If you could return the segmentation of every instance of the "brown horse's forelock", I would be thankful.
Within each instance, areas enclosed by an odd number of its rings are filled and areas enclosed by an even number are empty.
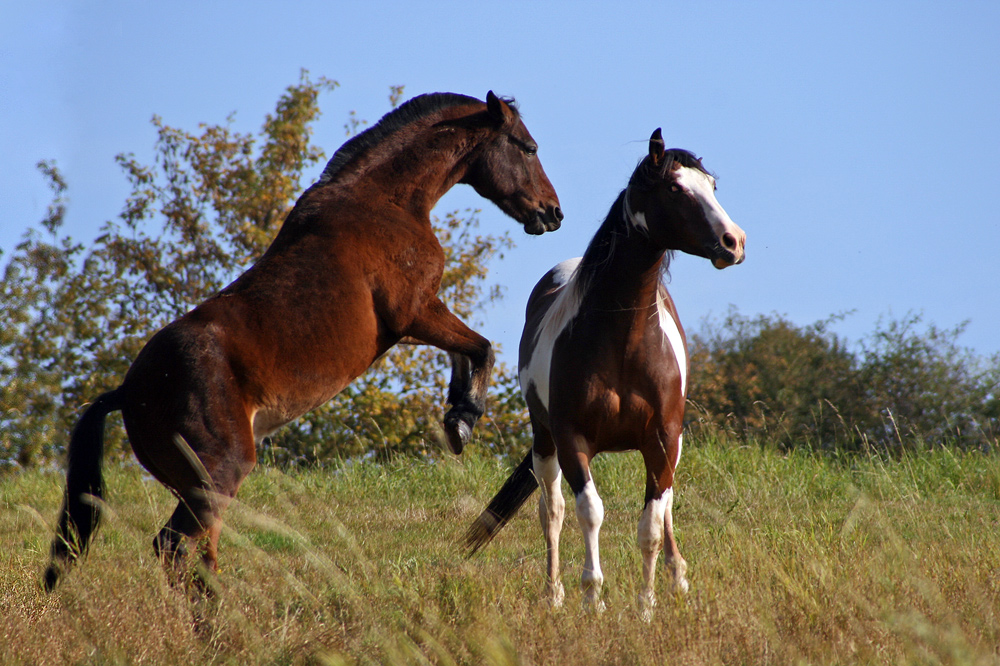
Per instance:
[[[452,93],[431,93],[414,97],[387,114],[372,127],[350,139],[337,150],[324,169],[316,185],[324,185],[333,181],[343,167],[356,157],[366,152],[383,141],[389,136],[406,126],[441,110],[455,106],[482,102],[474,97]],[[500,98],[518,115],[518,110],[514,98]]]

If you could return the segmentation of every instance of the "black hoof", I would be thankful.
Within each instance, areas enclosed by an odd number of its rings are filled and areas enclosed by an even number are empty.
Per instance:
[[[472,434],[472,427],[464,421],[458,418],[446,418],[444,426],[448,445],[451,451],[456,455],[461,454],[465,446],[469,441]]]
[[[44,588],[46,592],[52,592],[56,585],[60,574],[59,570],[55,564],[51,564],[47,568],[44,575]]]

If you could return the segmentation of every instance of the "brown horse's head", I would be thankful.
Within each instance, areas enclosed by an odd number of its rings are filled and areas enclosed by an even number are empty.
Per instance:
[[[469,184],[482,196],[496,203],[501,210],[522,224],[527,233],[537,235],[558,229],[563,218],[557,195],[537,156],[537,145],[524,125],[512,100],[502,100],[491,91],[487,95],[487,110],[489,135],[470,156],[472,160],[462,182]]]
[[[743,262],[746,236],[742,229],[732,221],[715,197],[715,178],[706,171],[699,158],[687,151],[679,149],[666,150],[659,127],[650,138],[648,155],[637,168],[626,194],[626,204],[629,208],[632,224],[645,230],[653,240],[666,249],[676,250],[710,259],[715,267],[720,269]]]

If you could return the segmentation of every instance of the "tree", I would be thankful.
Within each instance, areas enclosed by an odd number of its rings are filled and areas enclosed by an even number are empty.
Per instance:
[[[879,322],[875,332],[862,341],[863,362],[859,373],[865,399],[871,406],[864,430],[869,438],[901,442],[912,437],[930,445],[945,442],[967,447],[994,446],[1000,436],[1000,393],[1000,357],[983,359],[957,344],[966,324],[943,330],[929,323],[921,332],[922,316],[910,313],[902,319]]]
[[[690,425],[717,433],[732,433],[739,441],[751,440],[787,448],[803,446],[824,449],[855,450],[874,448],[883,450],[940,445],[994,449],[1000,434],[1000,355],[984,360],[956,343],[964,327],[947,330],[923,324],[919,314],[877,325],[876,331],[862,340],[856,352],[829,329],[840,315],[801,328],[777,315],[746,318],[733,309],[720,325],[708,324],[691,338]]]
[[[151,334],[227,284],[264,252],[301,190],[304,171],[324,159],[323,151],[310,143],[313,122],[319,115],[318,95],[336,88],[336,82],[323,78],[313,81],[304,71],[298,83],[287,88],[257,135],[234,131],[232,116],[222,125],[200,125],[196,135],[167,125],[157,116],[152,121],[157,133],[154,165],[143,165],[130,153],[116,158],[132,188],[117,219],[106,223],[95,241],[86,247],[60,234],[65,212],[65,183],[54,163],[39,164],[55,196],[40,229],[29,229],[6,265],[0,287],[0,314],[6,324],[0,333],[0,458],[26,465],[51,460],[60,453],[80,407],[101,392],[114,388]],[[426,450],[440,416],[449,363],[446,356],[426,348],[404,347],[395,349],[336,400],[300,420],[277,437],[277,459],[312,459],[328,455],[356,455],[371,449],[414,452]],[[498,286],[486,287],[488,263],[514,244],[509,236],[477,235],[478,211],[464,211],[433,220],[449,259],[441,295],[455,314],[470,318],[501,295]],[[122,428],[109,428],[109,451],[120,450]],[[499,367],[500,393],[509,393],[512,374]],[[363,124],[352,115],[346,126],[349,134]],[[393,87],[389,101],[397,103],[403,87]]]
[[[857,391],[856,360],[841,340],[828,330],[836,317],[801,328],[776,315],[747,318],[732,309],[720,326],[706,326],[702,332],[692,336],[690,399],[694,407],[691,416],[719,427],[731,429],[742,439],[749,438],[773,442],[784,448],[806,443],[827,447],[847,437],[857,404],[853,399]]]

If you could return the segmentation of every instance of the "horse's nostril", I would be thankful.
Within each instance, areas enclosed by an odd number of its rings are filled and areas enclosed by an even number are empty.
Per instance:
[[[734,235],[728,232],[723,235],[722,240],[724,247],[731,251],[735,251],[737,248],[737,241]]]
[[[556,221],[560,222],[564,219],[564,215],[559,206],[555,206],[552,211],[552,213]]]

